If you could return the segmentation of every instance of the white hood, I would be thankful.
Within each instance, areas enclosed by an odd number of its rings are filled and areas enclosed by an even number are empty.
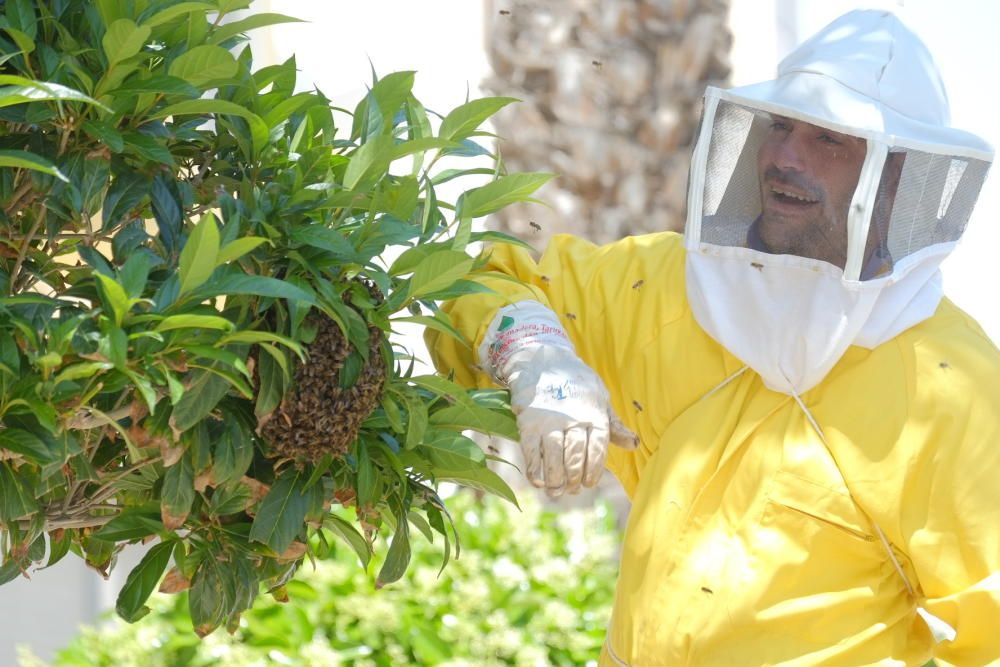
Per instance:
[[[797,395],[817,385],[852,344],[874,347],[934,314],[942,295],[938,266],[961,236],[993,156],[992,148],[977,136],[950,127],[946,92],[927,49],[893,14],[881,11],[854,11],[836,20],[781,61],[777,80],[729,90],[708,88],[701,131],[692,161],[686,236],[688,296],[696,319],[707,332],[759,374],[771,389]],[[774,114],[863,139],[868,147],[846,219],[846,260],[843,266],[796,255],[771,253],[751,243],[749,230],[762,213],[756,157],[766,114]],[[887,267],[876,274],[866,271],[872,259],[870,224],[886,225],[879,252]],[[889,155],[903,153],[895,160],[899,190],[888,198],[881,189]],[[890,212],[876,224],[879,196]]]

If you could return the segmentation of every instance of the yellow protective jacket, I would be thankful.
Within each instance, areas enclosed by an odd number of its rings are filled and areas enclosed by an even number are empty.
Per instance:
[[[569,236],[555,237],[537,265],[523,249],[495,246],[488,269],[517,277],[528,285],[485,279],[500,295],[469,295],[445,305],[454,323],[477,348],[496,309],[509,302],[534,298],[558,313],[580,356],[607,382],[615,410],[642,439],[637,452],[611,448],[608,464],[633,501],[624,541],[613,617],[600,666],[799,666],[922,665],[934,656],[940,664],[967,666],[1000,663],[1000,353],[974,321],[945,299],[933,317],[873,350],[851,347],[822,383],[802,396],[803,406],[787,395],[768,390],[751,370],[737,375],[743,364],[701,330],[686,303],[682,237],[666,233],[628,238],[602,248]],[[469,385],[487,386],[491,379],[474,369],[471,352],[450,338],[429,331],[427,340],[437,367]],[[957,630],[957,638],[936,645],[916,609],[919,604]],[[873,527],[879,524],[916,593],[911,595]],[[825,445],[806,412],[825,436]]]

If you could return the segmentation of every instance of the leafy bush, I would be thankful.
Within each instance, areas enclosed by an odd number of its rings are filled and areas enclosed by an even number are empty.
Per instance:
[[[318,562],[315,572],[307,565],[288,586],[296,602],[286,605],[264,600],[244,615],[234,636],[218,633],[200,642],[186,631],[190,621],[182,598],[158,596],[149,601],[154,610],[141,624],[130,625],[117,621],[101,629],[87,629],[59,654],[52,667],[247,667],[261,665],[400,667],[406,665],[466,667],[493,665],[581,666],[597,660],[610,613],[615,573],[614,557],[618,536],[610,506],[556,513],[541,509],[535,495],[523,498],[523,514],[490,496],[478,502],[470,493],[462,493],[448,499],[465,545],[460,558],[449,565],[438,579],[436,550],[425,542],[414,543],[413,564],[401,581],[374,593],[372,578],[357,567],[353,553],[340,547],[333,559]],[[24,659],[22,667],[39,667],[38,659]]]
[[[225,624],[234,629],[262,586],[280,596],[304,558],[329,548],[310,535],[344,539],[367,564],[379,528],[388,527],[394,536],[378,577],[381,584],[399,579],[410,560],[409,525],[449,538],[448,514],[434,486],[445,479],[514,498],[463,430],[469,427],[513,437],[515,426],[502,392],[469,392],[437,376],[414,376],[406,351],[390,346],[389,333],[403,321],[456,334],[435,300],[484,289],[471,274],[484,260],[465,252],[470,241],[516,241],[494,233],[473,233],[471,220],[526,198],[550,176],[505,173],[498,161],[493,168],[442,169],[440,159],[487,155],[478,127],[511,98],[473,99],[435,121],[413,95],[414,72],[397,72],[376,80],[352,113],[333,108],[319,91],[295,93],[295,60],[255,70],[244,31],[294,19],[273,13],[228,17],[250,0],[8,0],[0,5],[0,451],[0,583],[74,552],[105,576],[126,543],[159,540],[129,576],[116,605],[120,616],[133,622],[147,613],[146,600],[172,562],[168,589],[189,591],[191,621],[202,636]],[[437,198],[440,183],[470,177],[481,186],[466,190],[453,205]],[[355,507],[361,530],[328,511],[339,503]]]

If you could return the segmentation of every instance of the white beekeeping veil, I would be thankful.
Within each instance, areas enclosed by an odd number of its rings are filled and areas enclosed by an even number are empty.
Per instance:
[[[759,374],[771,389],[797,395],[820,382],[851,344],[872,348],[934,314],[941,298],[940,263],[963,234],[994,153],[979,137],[950,127],[948,104],[943,85],[926,48],[892,13],[856,10],[836,20],[781,61],[777,80],[729,90],[707,89],[701,130],[692,160],[686,233],[688,295],[696,319],[707,332]]]

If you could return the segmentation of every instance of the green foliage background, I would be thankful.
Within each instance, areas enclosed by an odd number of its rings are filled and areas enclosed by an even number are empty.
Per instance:
[[[333,558],[303,568],[288,586],[293,602],[283,605],[267,598],[245,614],[234,636],[218,632],[200,641],[187,630],[191,625],[183,597],[156,596],[149,602],[154,611],[141,623],[130,625],[116,619],[103,629],[87,629],[51,663],[51,667],[249,667],[258,665],[400,667],[407,665],[462,667],[505,665],[579,667],[597,659],[610,615],[619,538],[611,505],[601,504],[588,510],[544,511],[535,495],[522,498],[523,513],[495,497],[477,498],[467,491],[447,498],[463,541],[462,553],[438,577],[439,555],[427,542],[414,542],[413,563],[401,581],[374,592],[372,575],[360,569],[351,550],[339,549]],[[24,651],[21,667],[41,667],[44,663]]]

